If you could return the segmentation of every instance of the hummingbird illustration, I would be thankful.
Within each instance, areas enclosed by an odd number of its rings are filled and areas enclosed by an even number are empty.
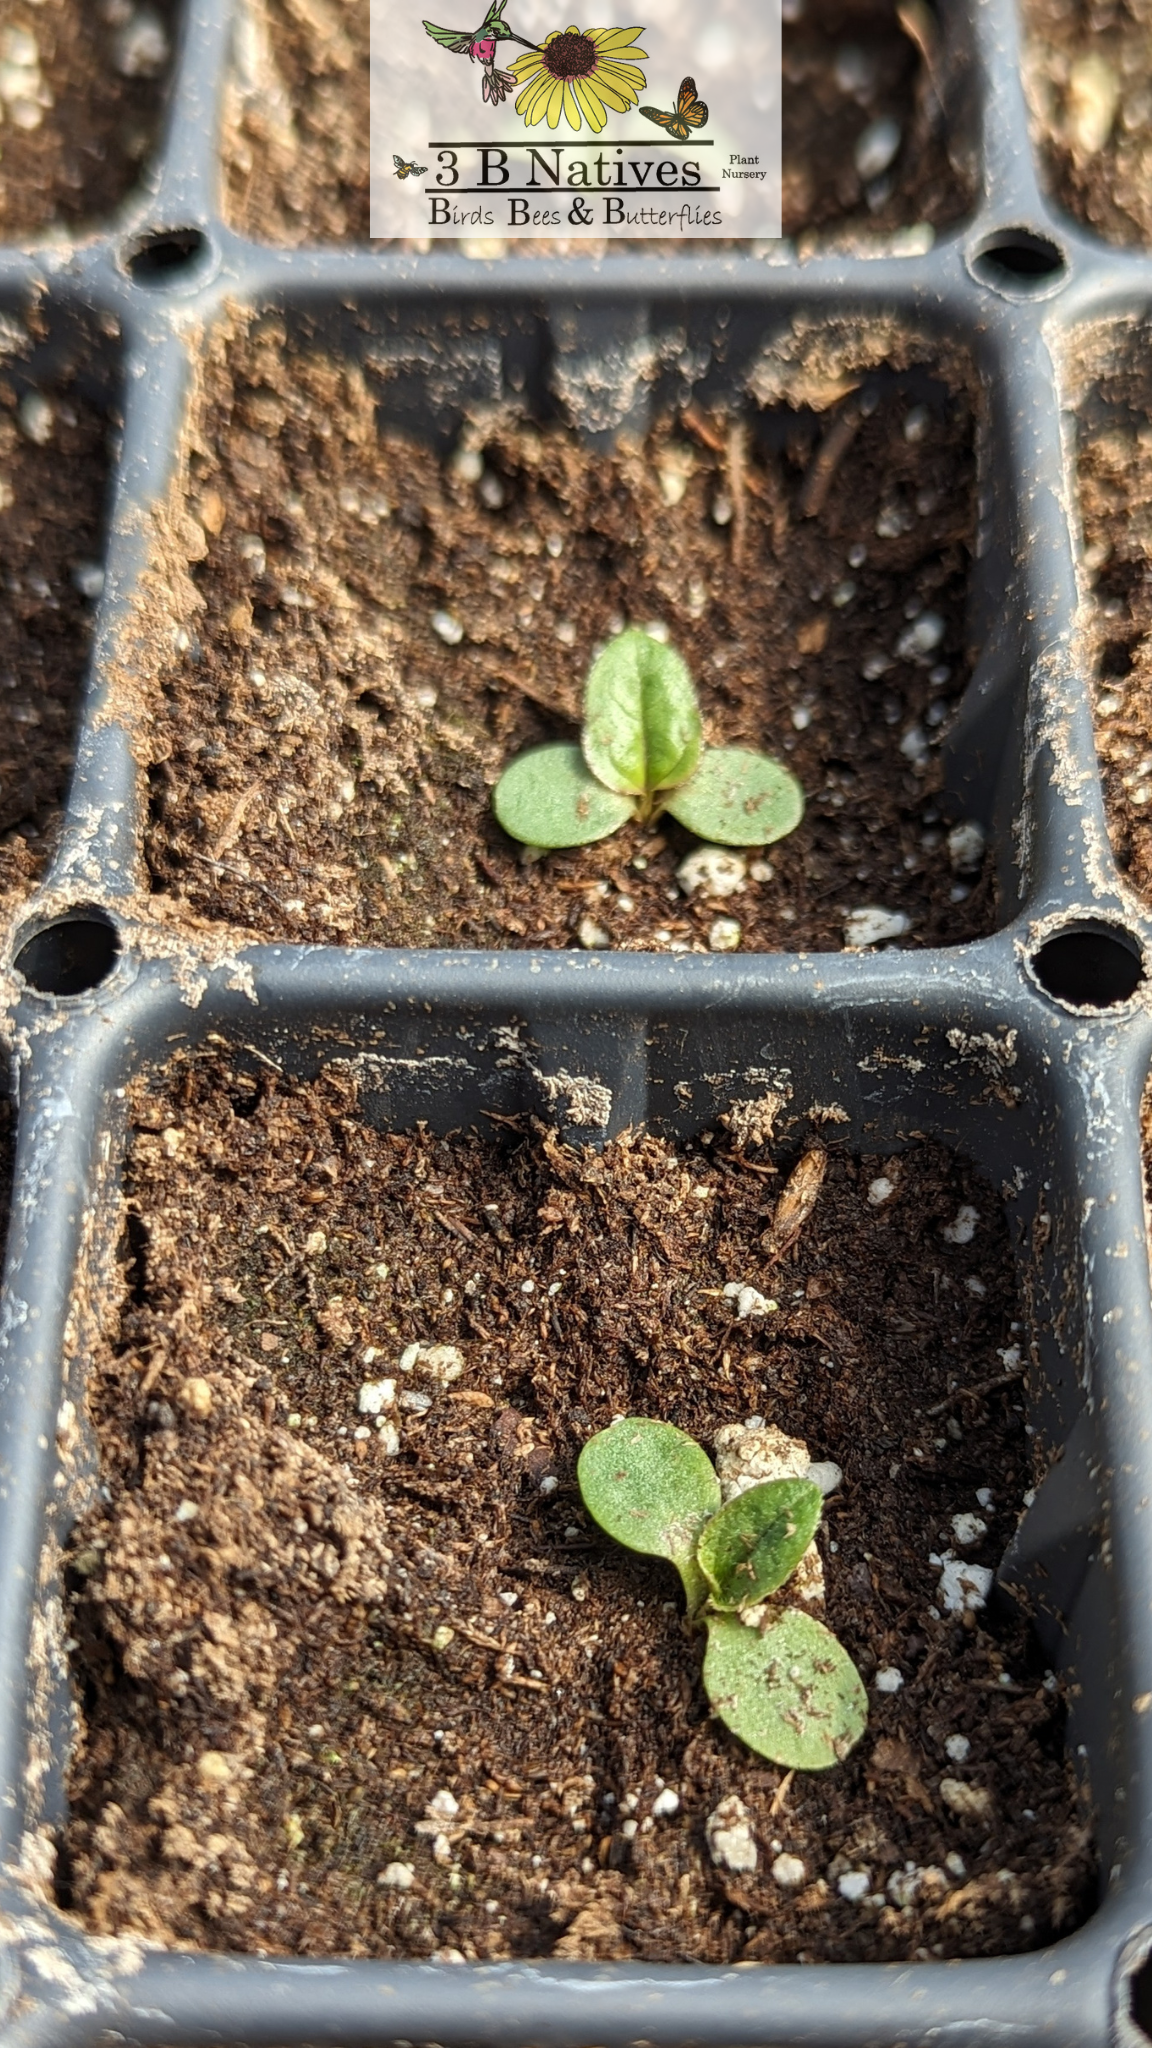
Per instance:
[[[530,49],[538,47],[509,28],[503,19],[507,0],[490,0],[487,13],[479,28],[474,31],[456,31],[444,28],[426,20],[423,25],[430,37],[442,47],[455,54],[467,54],[472,62],[481,62],[483,74],[483,99],[498,106],[518,83],[514,74],[499,68],[495,62],[498,42],[508,39]]]

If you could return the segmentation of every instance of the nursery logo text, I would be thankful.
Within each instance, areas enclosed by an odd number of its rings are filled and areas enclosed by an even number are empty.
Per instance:
[[[547,22],[548,0],[493,0],[476,30],[442,26],[388,0],[372,0],[372,233],[417,246],[436,237],[498,243],[510,238],[773,237],[780,235],[780,0],[758,7],[750,24],[730,0],[668,0],[647,25],[560,27]]]

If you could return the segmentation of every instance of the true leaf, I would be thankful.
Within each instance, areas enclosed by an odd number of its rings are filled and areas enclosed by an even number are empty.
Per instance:
[[[788,1769],[819,1770],[841,1762],[861,1736],[867,1720],[867,1695],[856,1668],[834,1635],[815,1618],[793,1608],[762,1634],[731,1615],[710,1615],[703,1678],[713,1711],[741,1741],[758,1753]]]
[[[577,744],[554,744],[535,748],[517,757],[503,772],[493,792],[493,805],[498,821],[509,835],[530,845],[546,848],[560,848],[588,843],[610,835],[632,814],[634,806],[628,799],[606,788],[591,773]]]
[[[708,748],[704,752],[693,775],[666,800],[664,808],[683,825],[703,839],[728,845],[758,845],[771,843],[794,830],[803,816],[804,802],[800,783],[780,762],[742,748]]]
[[[813,1537],[820,1519],[822,1496],[814,1482],[799,1478],[784,1478],[751,1487],[727,1502],[702,1531],[697,1548],[697,1559],[709,1586],[714,1607],[730,1612],[760,1602],[782,1585],[795,1569]]]
[[[586,685],[583,751],[590,769],[609,790],[638,795],[679,785],[692,775],[701,754],[701,721],[695,690],[687,667],[675,650],[636,628],[618,634],[593,663]]]
[[[722,1499],[716,1473],[704,1450],[689,1436],[669,1423],[629,1417],[592,1437],[581,1450],[576,1473],[584,1503],[600,1527],[617,1542],[637,1552],[666,1558],[678,1567],[692,1612],[698,1606],[707,1588],[694,1558],[700,1529],[718,1510]]]

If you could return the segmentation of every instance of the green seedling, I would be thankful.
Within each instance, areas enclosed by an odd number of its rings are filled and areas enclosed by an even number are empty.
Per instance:
[[[699,1534],[696,1559],[708,1584],[711,1606],[718,1611],[735,1612],[760,1603],[776,1592],[795,1571],[819,1524],[823,1496],[812,1481],[796,1478],[766,1482],[737,1495],[721,1508]]]
[[[793,1478],[764,1482],[722,1504],[718,1478],[705,1452],[692,1438],[668,1423],[630,1417],[593,1436],[579,1455],[578,1479],[584,1504],[601,1528],[624,1547],[674,1563],[684,1585],[690,1620],[708,1632],[702,1679],[714,1712],[747,1747],[789,1769],[819,1770],[842,1761],[862,1735],[867,1720],[867,1698],[858,1671],[836,1637],[813,1615],[776,1597],[787,1584],[818,1528],[823,1498],[812,1480]],[[772,1602],[755,1626],[744,1613]]]
[[[521,755],[504,770],[492,795],[496,816],[509,836],[542,849],[570,848],[606,837],[632,818],[648,824],[665,811],[701,838],[727,845],[766,845],[793,831],[803,815],[803,793],[795,777],[779,762],[746,748],[704,748],[700,711],[692,679],[681,655],[640,629],[629,629],[616,636],[593,663],[587,678],[581,742],[544,745]]]

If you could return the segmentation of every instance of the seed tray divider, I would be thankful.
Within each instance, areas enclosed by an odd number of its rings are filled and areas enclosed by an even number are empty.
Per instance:
[[[220,147],[228,80],[236,38],[243,32],[243,0],[184,0],[179,46],[175,57],[162,146],[158,160],[159,177],[150,214],[160,229],[195,225],[206,229],[220,212],[221,190]]]
[[[986,223],[1040,222],[1047,211],[1029,138],[1028,114],[1022,79],[1022,36],[1016,0],[981,0],[970,16],[978,90],[980,135],[979,144],[983,206]]]

